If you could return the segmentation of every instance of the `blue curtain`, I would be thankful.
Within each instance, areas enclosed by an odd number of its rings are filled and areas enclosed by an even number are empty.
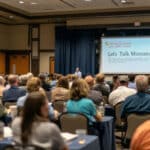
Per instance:
[[[96,53],[95,34],[96,32],[92,30],[73,30],[64,28],[60,27],[62,28],[56,28],[56,43],[55,62],[55,71],[56,73],[60,73],[65,75],[69,73],[74,73],[76,67],[79,67],[83,75],[91,74],[95,74],[96,58]]]

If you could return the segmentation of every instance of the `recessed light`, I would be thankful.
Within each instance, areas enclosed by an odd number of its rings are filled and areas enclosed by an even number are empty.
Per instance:
[[[38,3],[34,2],[31,2],[31,5],[36,5]]]
[[[24,1],[19,1],[20,4],[24,4]]]
[[[125,4],[126,2],[127,4],[127,0],[121,0],[121,3]]]
[[[15,17],[11,15],[10,14],[9,18],[12,19]]]
[[[93,0],[83,0],[87,2],[91,2]]]

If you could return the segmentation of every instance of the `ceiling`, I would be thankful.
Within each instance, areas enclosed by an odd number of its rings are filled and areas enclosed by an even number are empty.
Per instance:
[[[19,4],[19,0],[0,0],[0,22],[5,23],[24,23],[31,22],[29,21],[33,20],[36,22],[43,21],[41,20],[48,19],[49,21],[60,22],[58,21],[63,21],[67,18],[74,17],[83,17],[93,15],[99,16],[116,14],[120,15],[120,12],[126,14],[127,12],[134,13],[140,12],[141,13],[149,13],[150,7],[150,0],[123,0],[128,2],[124,3],[121,3],[121,0],[93,0],[89,1],[85,0],[20,0],[24,2],[20,3]]]

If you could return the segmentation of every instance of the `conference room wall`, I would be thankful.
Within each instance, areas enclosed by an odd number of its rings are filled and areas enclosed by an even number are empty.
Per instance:
[[[54,56],[55,55],[54,52],[41,52],[40,55],[40,72],[48,72],[49,74],[49,67],[50,69],[49,63],[50,65],[49,61],[49,58]]]
[[[43,50],[54,50],[55,48],[55,25],[53,24],[41,24],[40,27],[40,48],[41,52]]]
[[[8,47],[8,26],[6,25],[0,24],[0,49],[4,49],[2,50],[7,49],[8,49],[7,45]]]

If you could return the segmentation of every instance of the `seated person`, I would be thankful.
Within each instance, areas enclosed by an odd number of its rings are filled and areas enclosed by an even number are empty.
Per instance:
[[[3,96],[3,92],[5,89],[5,85],[4,87],[5,81],[4,79],[1,75],[0,77],[0,101],[2,96]]]
[[[28,145],[34,145],[45,149],[58,150],[66,150],[67,148],[62,137],[61,138],[60,132],[56,125],[52,123],[49,122],[48,115],[48,102],[44,94],[40,92],[32,92],[27,96],[27,100],[25,102],[23,110],[23,114],[22,117],[19,117],[14,120],[12,124],[13,136],[14,140],[17,144]]]
[[[41,88],[41,84],[39,83],[41,83],[39,78],[35,77],[30,78],[27,82],[27,91],[26,95],[19,98],[17,102],[17,106],[19,110],[20,109],[21,110],[24,106],[24,104],[26,100],[28,95],[33,92],[40,91],[44,94],[45,94],[45,91]],[[58,113],[55,111],[54,110],[50,104],[49,107],[49,116],[51,120],[52,118],[52,120],[56,118],[57,118]]]
[[[121,114],[121,118],[124,119],[126,119],[127,115],[132,113],[143,114],[150,113],[150,94],[145,93],[146,89],[147,91],[148,84],[148,80],[147,76],[143,75],[137,75],[135,81],[136,81],[137,93],[126,98],[122,106]]]
[[[81,113],[83,114],[89,119],[90,123],[90,125],[93,121],[97,120],[101,120],[101,115],[96,113],[96,108],[92,100],[87,98],[89,90],[89,88],[86,82],[84,82],[86,81],[82,79],[78,79],[74,81],[71,88],[70,93],[71,98],[70,99],[67,103],[66,108],[67,108],[67,112],[72,113]]]
[[[68,78],[66,77],[62,77],[58,80],[57,85],[57,86],[51,90],[51,101],[54,102],[56,100],[62,100],[67,101],[68,100],[70,96],[69,89],[69,85]]]
[[[103,96],[107,96],[107,98],[110,92],[110,88],[109,85],[105,83],[105,78],[104,74],[100,74],[102,73],[96,75],[96,83],[93,87],[93,90],[100,91],[101,92]]]
[[[120,83],[119,84],[119,85],[115,90],[110,93],[109,98],[108,100],[111,105],[114,106],[119,103],[124,101],[127,97],[136,93],[136,91],[137,90],[128,88],[128,77],[123,75],[122,74],[119,78]]]
[[[9,85],[10,83],[10,88],[4,91],[3,94],[3,102],[16,102],[18,98],[25,95],[26,94],[26,90],[18,87],[18,76],[16,75],[9,75],[8,79]]]
[[[131,145],[131,149],[129,150],[150,150],[150,120],[148,121],[147,121],[140,125],[136,130],[132,138]]]
[[[100,104],[103,98],[102,95],[103,94],[99,91],[97,91],[92,89],[94,84],[94,78],[91,76],[89,75],[85,77],[85,80],[89,86],[90,89],[88,94],[88,98],[93,100],[93,101],[96,105],[100,105]]]

